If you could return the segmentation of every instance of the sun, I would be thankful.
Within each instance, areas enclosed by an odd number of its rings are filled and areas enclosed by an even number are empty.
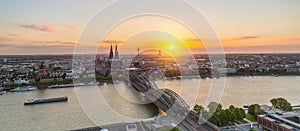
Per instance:
[[[174,50],[176,48],[172,45],[171,44],[168,48],[171,50]]]

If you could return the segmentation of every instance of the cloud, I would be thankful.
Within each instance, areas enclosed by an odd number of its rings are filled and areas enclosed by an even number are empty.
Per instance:
[[[0,47],[13,47],[13,45],[4,43],[0,43]]]
[[[77,29],[78,27],[74,25],[70,25],[65,27],[72,29]]]
[[[234,41],[241,40],[256,39],[262,37],[260,36],[241,36],[243,37],[230,38],[224,39],[222,40],[229,41]],[[191,42],[201,42],[201,40],[199,39],[185,39],[182,41]]]
[[[55,41],[35,41],[32,43],[39,44],[42,46],[73,46],[77,43],[73,42],[65,41],[53,40]]]
[[[242,40],[255,39],[260,38],[260,36],[241,36],[243,37],[232,38],[228,40]]]
[[[19,24],[19,27],[26,28],[26,29],[30,29],[43,32],[54,32],[56,31],[56,27],[54,25],[47,23],[45,23],[41,25],[33,24]]]
[[[106,44],[116,44],[123,43],[125,41],[112,40],[103,40],[105,41],[101,41],[101,43]]]
[[[226,54],[227,53],[300,53],[300,44],[281,44],[277,45],[266,45],[248,46],[230,46],[220,47],[224,49],[217,48],[192,48],[191,50],[194,52],[200,52],[202,53],[208,51],[211,53],[221,53],[220,50],[224,50]]]
[[[76,44],[75,42],[65,41],[53,40],[55,41],[34,41],[26,43],[14,43],[10,41],[4,41],[0,41],[0,47],[6,47],[23,48],[28,48],[45,47],[59,47],[57,48],[62,47],[74,47],[75,43]],[[1,40],[1,36],[0,39]]]
[[[7,36],[16,37],[21,36],[19,34],[9,33],[11,34],[6,34]]]
[[[11,41],[11,39],[5,37],[1,37],[0,35],[0,42],[4,42]]]
[[[73,47],[75,43],[76,42],[72,42],[56,41],[34,41],[32,42],[28,42],[31,44],[26,44],[22,43],[24,44],[16,43],[4,42],[0,42],[0,47],[6,47],[23,48],[41,48],[54,47],[52,48],[58,47],[56,48],[65,47],[70,47],[74,48]]]

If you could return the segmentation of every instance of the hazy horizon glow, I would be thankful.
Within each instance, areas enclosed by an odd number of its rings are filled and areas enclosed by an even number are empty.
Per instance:
[[[300,53],[300,1],[294,0],[265,0],[239,1],[231,2],[223,0],[217,1],[208,1],[188,0],[193,3],[197,1],[195,4],[208,19],[218,35],[226,53]],[[55,0],[47,1],[29,0],[25,1],[7,0],[0,1],[0,15],[2,19],[0,23],[0,55],[27,54],[72,54],[76,42],[85,24],[93,14],[100,8],[109,2],[105,0],[93,0],[88,2],[77,0]],[[196,37],[186,28],[175,21],[170,20],[157,17],[146,16],[129,20],[121,24],[108,35],[103,42],[98,42],[98,45],[93,42],[89,43],[85,43],[86,47],[97,48],[100,44],[99,52],[105,54],[110,45],[118,44],[122,53],[127,54],[134,52],[139,48],[143,50],[150,48],[155,48],[170,51],[172,45],[172,50],[177,52],[184,48],[183,54],[187,49],[193,53],[205,53],[205,49],[200,39]],[[180,41],[181,45],[177,45],[167,38],[152,36],[146,33],[137,34],[136,40],[130,39],[128,35],[133,28],[132,24],[136,30],[153,31],[157,31],[162,30]],[[193,17],[193,14],[183,14],[189,17]],[[206,48],[215,48],[208,45]],[[131,43],[126,42],[128,39]],[[179,9],[177,13],[181,13]]]

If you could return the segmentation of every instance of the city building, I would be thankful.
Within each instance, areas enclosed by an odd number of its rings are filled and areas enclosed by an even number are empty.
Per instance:
[[[278,112],[274,113],[269,113],[261,115],[258,115],[257,120],[259,126],[265,131],[300,131],[300,113],[298,112]]]

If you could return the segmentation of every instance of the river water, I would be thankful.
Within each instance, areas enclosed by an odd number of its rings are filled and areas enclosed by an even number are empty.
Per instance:
[[[0,130],[68,130],[95,126],[94,122],[89,119],[81,107],[77,98],[75,88],[63,88],[61,89],[48,89],[29,92],[9,92],[0,96]],[[230,105],[240,106],[254,103],[271,105],[270,104],[269,100],[276,97],[283,97],[285,98],[294,105],[300,105],[300,76],[282,76],[278,77],[266,76],[257,76],[253,77],[226,77],[224,92],[220,92],[222,96],[221,102],[224,108]],[[134,91],[122,83],[112,85],[106,85],[95,87],[102,95],[110,107],[123,116],[139,119],[149,118],[157,114],[157,108],[151,104],[135,104],[134,101],[139,100],[143,101],[143,94],[138,94],[134,95]],[[189,79],[175,80],[155,81],[160,88],[169,88],[180,94],[187,102],[191,107],[195,103],[204,105],[209,94],[211,85],[215,78],[213,79]],[[54,103],[36,105],[24,106],[23,102],[28,99],[33,99],[57,97],[61,97],[62,96],[68,96],[68,102]],[[122,119],[112,119],[110,113],[102,113],[101,117],[97,123],[97,125],[108,124],[122,121]],[[99,113],[108,109],[103,106],[100,106]],[[83,88],[83,90],[91,90],[91,88]],[[199,88],[196,93],[193,88]],[[198,98],[191,98],[194,94]]]

